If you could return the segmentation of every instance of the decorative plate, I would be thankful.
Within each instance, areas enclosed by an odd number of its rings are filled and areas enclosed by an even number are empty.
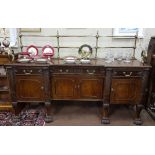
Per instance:
[[[29,54],[31,58],[32,56],[32,58],[38,55],[38,48],[36,46],[32,45],[30,45],[31,46],[28,46],[27,51]]]
[[[78,52],[82,59],[89,59],[92,54],[92,47],[89,45],[85,44],[81,46],[80,47]]]
[[[54,54],[54,48],[52,46],[48,45],[47,45],[43,47],[42,50],[42,55],[45,56],[53,56]]]

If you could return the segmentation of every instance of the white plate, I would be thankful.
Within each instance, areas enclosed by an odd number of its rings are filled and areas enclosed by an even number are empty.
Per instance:
[[[17,62],[24,63],[29,62],[33,59],[18,59]]]
[[[83,63],[90,63],[90,60],[88,59],[89,60],[85,59],[81,59],[80,62]]]
[[[66,63],[75,63],[75,60],[65,60]]]
[[[128,60],[124,60],[125,63],[130,63],[132,61]]]
[[[37,61],[35,62],[42,63],[46,63],[47,61],[47,59],[40,58],[35,60]]]
[[[71,56],[67,56],[69,57],[64,58],[64,61],[67,63],[75,63],[77,59],[77,58]]]

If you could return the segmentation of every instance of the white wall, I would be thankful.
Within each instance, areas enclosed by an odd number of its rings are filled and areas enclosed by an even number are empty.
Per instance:
[[[42,27],[41,32],[20,32],[23,34],[32,34],[51,35],[56,35],[58,30],[60,35],[96,35],[97,31],[98,31],[100,36],[112,35],[114,29],[110,28],[86,28],[80,29],[56,28],[43,28]],[[112,38],[102,37],[100,38],[99,39],[98,46],[103,47],[115,46],[119,47],[124,46],[134,46],[134,39],[124,39]],[[83,44],[88,44],[92,46],[93,47],[95,47],[96,39],[95,37],[90,37],[86,38],[60,38],[60,46],[67,46],[71,47],[75,46],[79,47]],[[37,46],[43,46],[48,44],[52,46],[57,46],[57,42],[56,38],[46,37],[42,38],[42,37],[37,38],[33,37],[23,37],[22,40],[23,45],[29,45],[33,44]],[[140,54],[142,50],[148,47],[149,39],[150,41],[151,36],[155,36],[155,28],[145,28],[144,31],[144,38],[140,39],[138,39],[136,52],[135,55],[137,59],[140,59]],[[98,50],[98,54],[97,57],[102,58],[104,57],[106,51],[111,51],[116,55],[117,52],[120,51],[124,52],[129,51],[133,52],[133,49],[125,49],[117,48],[113,49],[103,48]],[[65,57],[63,56],[71,55],[78,56],[78,49],[73,48],[73,49],[67,48],[69,49],[60,49],[60,57]],[[57,57],[58,53],[57,54],[57,49],[55,49],[55,56],[53,57]],[[19,48],[16,52],[20,52]],[[39,49],[39,53],[41,53],[41,49]],[[94,57],[95,52],[94,50],[93,55]],[[22,49],[25,50],[27,49]]]

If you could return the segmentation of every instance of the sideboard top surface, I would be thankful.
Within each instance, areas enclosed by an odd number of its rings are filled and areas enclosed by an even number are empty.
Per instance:
[[[77,61],[77,63],[65,63],[63,59],[52,59],[47,63],[36,63],[32,62],[28,63],[21,63],[13,62],[5,64],[5,66],[20,66],[25,67],[23,66],[28,67],[47,67],[52,66],[50,67],[55,66],[69,66],[67,67],[71,66],[72,67],[81,66],[85,67],[83,66],[90,67],[88,66],[96,67],[94,66],[98,67],[97,66],[101,67],[110,68],[110,67],[113,68],[117,67],[117,68],[121,67],[126,68],[126,67],[128,68],[132,67],[131,68],[135,67],[136,68],[151,68],[151,65],[147,64],[143,64],[143,63],[137,60],[130,60],[132,61],[128,63],[123,61],[122,59],[122,61],[114,60],[113,62],[109,63],[106,62],[105,59],[91,59],[91,62],[89,63],[80,63],[80,61]]]

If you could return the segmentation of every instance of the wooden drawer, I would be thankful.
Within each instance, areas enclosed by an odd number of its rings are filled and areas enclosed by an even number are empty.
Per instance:
[[[139,77],[143,76],[143,71],[135,71],[129,70],[131,71],[113,71],[113,76],[116,77]]]
[[[41,74],[42,73],[42,69],[38,68],[16,68],[15,70],[15,74],[19,75],[17,74],[22,75],[28,75]]]
[[[83,70],[83,73],[90,74],[100,74],[105,75],[105,70],[102,68],[97,68],[92,67],[88,68],[84,68]]]
[[[65,67],[61,66],[63,67],[54,67],[50,69],[50,72],[52,73],[67,74],[69,73],[73,73],[77,74],[75,73],[80,74],[92,74],[90,75],[96,74],[100,74],[104,75],[105,73],[105,72],[104,68],[96,67],[97,68],[93,67],[81,67],[83,68],[76,67],[78,68],[74,67]]]
[[[7,86],[8,88],[8,82],[7,78],[0,78],[0,90],[2,86],[3,87]]]
[[[50,72],[55,73],[73,73],[74,71],[74,69],[73,68],[63,67],[54,67],[50,69]]]

